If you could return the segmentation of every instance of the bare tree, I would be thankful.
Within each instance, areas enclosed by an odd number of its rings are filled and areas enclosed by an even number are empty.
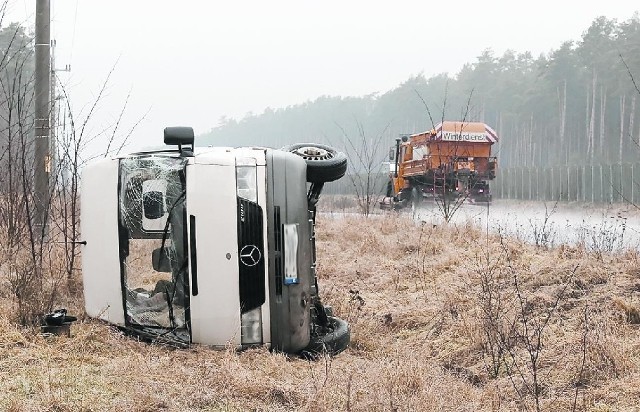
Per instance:
[[[370,215],[383,196],[388,177],[383,170],[384,166],[383,160],[386,149],[382,144],[389,128],[388,123],[381,132],[371,138],[367,135],[361,122],[356,119],[357,135],[354,140],[341,125],[337,124],[342,134],[345,144],[345,153],[348,159],[350,170],[347,175],[356,196],[357,203],[361,213],[366,216]]]
[[[81,122],[81,127],[77,129],[67,92],[62,86],[67,112],[63,119],[71,124],[58,135],[56,165],[49,164],[51,179],[48,185],[49,191],[44,207],[44,225],[36,225],[34,217],[37,205],[34,190],[34,141],[35,129],[34,108],[33,43],[18,24],[0,30],[6,40],[7,29],[13,31],[0,62],[0,163],[6,172],[0,175],[0,281],[10,291],[16,308],[14,320],[25,325],[36,325],[40,323],[44,314],[50,311],[64,299],[73,296],[78,290],[74,275],[77,271],[79,209],[78,192],[81,167],[84,163],[82,152],[88,142],[95,137],[87,138],[86,127],[92,117],[109,81],[110,72],[89,112]],[[122,117],[122,112],[107,144],[108,149],[116,142],[121,149],[136,125],[120,140],[116,133]]]
[[[456,158],[463,155],[460,144],[456,143],[453,148],[453,152],[445,156],[446,162],[441,164],[441,166],[433,175],[431,184],[434,189],[434,201],[440,214],[446,222],[451,221],[456,213],[463,204],[468,200],[471,187],[474,184],[465,176],[456,172],[454,163]],[[474,91],[470,91],[466,104],[463,108],[461,118],[462,128],[468,120]],[[418,91],[414,90],[424,107],[434,130],[436,126],[430,108],[426,101]],[[440,122],[444,124],[447,105],[448,89],[445,90]],[[415,208],[422,199],[420,194],[412,193],[412,204]],[[464,132],[461,128],[460,133]]]
[[[558,311],[568,297],[578,267],[558,273],[562,279],[551,301],[544,305],[536,304],[535,293],[525,288],[521,279],[520,269],[515,267],[512,261],[510,248],[501,236],[502,257],[493,264],[488,257],[479,270],[480,289],[479,293],[480,321],[482,332],[481,340],[484,356],[488,358],[487,370],[491,378],[507,376],[516,395],[521,410],[541,412],[542,408],[541,402],[545,395],[544,390],[548,385],[552,372],[552,363],[546,358],[546,342],[550,334],[549,329],[552,324],[559,320]],[[582,354],[576,380],[572,380],[569,384],[574,384],[582,381],[586,362],[587,342],[586,338],[587,330],[585,326],[582,342]],[[589,322],[585,311],[585,325]]]
[[[103,97],[116,66],[114,65],[103,82],[101,87],[88,112],[79,122],[80,126],[77,126],[70,99],[66,89],[58,77],[56,83],[60,88],[66,104],[66,120],[70,124],[58,135],[57,150],[57,156],[58,161],[52,208],[55,218],[52,222],[59,236],[59,243],[63,245],[64,269],[69,286],[73,286],[74,274],[77,270],[77,260],[79,256],[79,246],[83,242],[79,240],[80,206],[79,202],[80,172],[86,162],[96,157],[117,153],[122,149],[135,129],[143,118],[139,119],[121,138],[118,134],[130,96],[129,92],[115,123],[111,128],[104,151],[99,151],[98,155],[85,160],[83,153],[88,142],[93,141],[93,136],[87,136],[87,127],[96,112],[98,104]],[[111,149],[115,144],[118,149]]]
[[[2,133],[0,137],[3,153],[3,169],[8,171],[2,177],[2,211],[3,251],[1,265],[6,268],[5,276],[17,305],[17,318],[21,323],[31,324],[36,322],[37,313],[43,311],[47,304],[47,296],[43,293],[45,286],[43,267],[49,251],[44,242],[44,230],[38,230],[33,223],[36,200],[33,192],[34,132],[33,105],[34,101],[33,52],[30,38],[26,36],[23,28],[16,24],[2,29],[3,33],[12,32],[10,40],[3,53],[3,58],[0,64],[0,111],[2,118]]]

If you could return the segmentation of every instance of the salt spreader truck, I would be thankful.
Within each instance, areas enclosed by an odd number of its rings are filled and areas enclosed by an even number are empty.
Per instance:
[[[166,148],[99,160],[87,166],[83,172],[81,194],[81,229],[83,238],[82,265],[86,314],[115,325],[143,339],[183,346],[195,343],[219,347],[244,348],[259,345],[290,354],[339,353],[347,347],[350,337],[348,324],[333,315],[330,307],[323,305],[319,297],[316,273],[315,232],[316,204],[324,183],[338,179],[344,175],[347,165],[346,155],[327,146],[315,144],[297,144],[282,149],[248,148],[195,147],[193,129],[185,127],[171,127],[164,130]]]
[[[490,202],[492,198],[488,181],[496,178],[497,158],[491,155],[491,146],[499,140],[496,132],[485,123],[473,122],[443,121],[430,131],[396,138],[396,145],[390,149],[390,179],[387,190],[387,196],[382,202],[381,207],[401,208],[411,202],[413,206],[426,199],[436,200],[464,198],[472,202]]]

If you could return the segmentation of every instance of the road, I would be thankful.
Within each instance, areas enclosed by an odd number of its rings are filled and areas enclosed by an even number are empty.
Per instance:
[[[582,243],[588,248],[609,251],[624,248],[635,248],[640,246],[640,211],[632,205],[595,205],[591,204],[527,202],[507,200],[496,200],[490,206],[466,204],[456,211],[451,221],[456,224],[463,224],[469,222],[495,233],[510,235],[532,243],[550,246],[565,244],[575,245]],[[413,215],[417,219],[435,224],[443,223],[442,213],[435,204],[426,203]]]

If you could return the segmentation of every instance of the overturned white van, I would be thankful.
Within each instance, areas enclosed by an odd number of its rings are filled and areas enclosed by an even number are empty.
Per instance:
[[[144,339],[186,346],[192,343],[237,348],[262,345],[291,354],[326,352],[336,355],[349,344],[349,326],[320,302],[315,267],[315,207],[324,183],[338,179],[344,175],[347,165],[346,157],[332,148],[316,144],[300,144],[281,149],[194,147],[192,128],[165,128],[166,149],[98,160],[83,170],[81,194],[81,228],[83,240],[82,265],[86,313],[116,325]]]

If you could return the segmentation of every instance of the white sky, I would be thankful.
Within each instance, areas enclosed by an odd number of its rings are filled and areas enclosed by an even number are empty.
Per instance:
[[[632,0],[540,0],[533,2],[498,0],[385,1],[343,0],[308,1],[304,0],[246,1],[162,0],[52,0],[53,37],[57,40],[56,67],[71,65],[71,73],[59,73],[70,95],[76,118],[81,118],[93,101],[109,71],[116,65],[106,93],[90,125],[93,134],[115,122],[130,90],[131,96],[124,120],[124,131],[149,112],[130,140],[130,150],[161,143],[163,127],[174,125],[192,125],[198,135],[216,126],[221,116],[240,118],[249,112],[260,113],[267,107],[278,108],[314,99],[322,95],[350,96],[388,91],[413,75],[423,72],[427,77],[442,72],[457,73],[464,63],[471,62],[486,48],[491,48],[500,56],[507,48],[518,52],[531,51],[535,56],[557,48],[565,40],[577,40],[597,15],[627,21],[640,6]],[[35,0],[11,0],[6,21],[21,21],[32,28],[35,20]]]

